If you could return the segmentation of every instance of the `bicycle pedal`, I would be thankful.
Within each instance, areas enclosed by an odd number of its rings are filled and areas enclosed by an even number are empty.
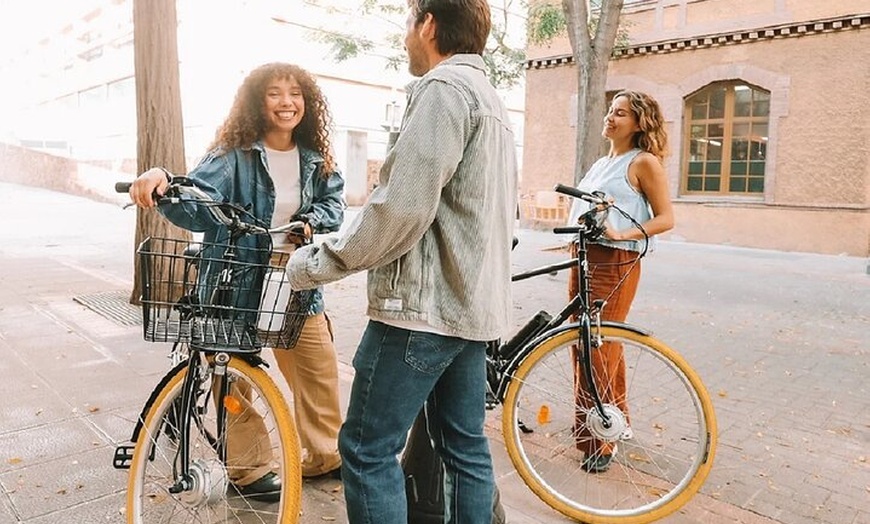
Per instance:
[[[116,469],[129,469],[130,467],[135,447],[134,445],[122,445],[116,447],[115,450],[113,460],[113,467]]]

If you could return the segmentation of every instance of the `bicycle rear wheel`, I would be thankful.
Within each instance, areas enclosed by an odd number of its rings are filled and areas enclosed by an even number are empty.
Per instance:
[[[618,327],[603,327],[600,332],[604,342],[621,342],[625,367],[625,397],[605,394],[605,410],[613,424],[609,429],[603,425],[585,391],[575,392],[575,368],[580,369],[577,358],[578,329],[569,329],[547,338],[530,351],[513,374],[505,394],[502,429],[508,453],[514,466],[530,489],[548,505],[566,516],[588,523],[619,524],[639,524],[657,520],[681,508],[700,488],[712,467],[717,438],[715,416],[710,398],[698,376],[680,355],[654,338]],[[595,473],[587,472],[583,467],[586,456],[592,436],[614,450],[608,470]],[[597,371],[594,377],[600,392],[605,392],[612,379]]]
[[[210,522],[233,523],[281,524],[297,522],[301,503],[301,473],[297,434],[285,400],[270,377],[262,369],[250,365],[239,358],[232,358],[227,366],[227,376],[231,385],[230,399],[226,401],[227,435],[225,446],[232,451],[233,463],[228,466],[217,454],[217,420],[213,390],[214,367],[204,363],[196,386],[194,414],[188,416],[190,427],[190,468],[193,488],[174,495],[168,490],[176,481],[181,466],[179,452],[180,425],[185,418],[180,412],[183,385],[188,369],[183,366],[167,381],[148,411],[133,453],[128,481],[127,504],[127,522],[133,524]],[[229,478],[246,474],[245,463],[248,457],[257,457],[258,470],[263,468],[261,458],[272,457],[266,468],[277,473],[282,480],[282,492],[278,503],[261,502],[242,495],[233,486]],[[239,427],[261,419],[265,438],[251,439],[249,433],[241,437]]]

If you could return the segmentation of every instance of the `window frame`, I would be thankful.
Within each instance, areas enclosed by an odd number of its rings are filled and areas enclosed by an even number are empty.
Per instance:
[[[771,91],[741,79],[731,79],[712,82],[685,96],[682,101],[683,115],[679,185],[679,197],[698,198],[713,200],[727,199],[754,200],[764,200],[770,176],[771,120]],[[722,125],[722,138],[720,163],[718,176],[719,190],[689,189],[690,166],[693,136],[692,129],[694,125],[710,126],[711,125]],[[734,127],[740,125],[765,126],[766,134],[761,176],[752,174],[752,161],[748,156],[746,160],[747,169],[744,175],[746,182],[745,191],[731,191],[732,163],[740,161],[732,158],[732,149],[734,137]],[[760,92],[767,96],[767,107],[766,114],[759,116],[751,114],[744,116],[736,115],[735,106],[737,86],[745,86],[751,89],[750,93]],[[708,105],[713,91],[720,88],[725,89],[722,117],[711,118],[709,113],[703,118],[693,119],[693,107],[696,97],[708,92]],[[761,181],[760,191],[749,191],[754,178]],[[750,108],[755,102],[755,98],[750,98]],[[706,153],[702,162],[706,167],[707,161]],[[703,172],[702,181],[708,173]],[[736,135],[738,139],[747,135]],[[749,141],[747,149],[752,145]]]

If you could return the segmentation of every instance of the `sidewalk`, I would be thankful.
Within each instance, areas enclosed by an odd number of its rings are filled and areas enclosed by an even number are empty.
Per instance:
[[[656,254],[645,261],[643,281],[629,321],[648,328],[684,354],[700,374],[714,398],[720,430],[720,443],[715,466],[702,491],[680,512],[663,521],[671,524],[708,523],[867,524],[870,520],[870,385],[870,283],[866,259],[663,242]],[[143,342],[136,310],[123,302],[131,284],[135,211],[44,190],[0,183],[0,353],[0,470],[0,524],[123,523],[126,473],[110,466],[115,443],[127,440],[144,399],[168,367],[165,346]],[[351,359],[365,323],[365,276],[360,274],[326,287],[326,305],[336,329],[344,403],[352,377]],[[490,413],[489,429],[499,486],[510,524],[567,522],[527,490],[510,467],[498,430],[500,409]],[[539,309],[556,310],[565,298],[565,276],[543,277],[515,285],[515,320],[518,326]],[[346,522],[340,482],[327,480],[305,483],[302,523]],[[545,249],[560,242],[552,233],[520,230],[514,264],[518,270],[560,260],[565,254]],[[107,306],[100,314],[73,300],[81,297],[102,298]]]

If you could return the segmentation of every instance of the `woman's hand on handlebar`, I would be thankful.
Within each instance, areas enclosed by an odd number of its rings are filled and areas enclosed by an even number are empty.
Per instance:
[[[144,208],[153,208],[156,204],[154,195],[163,196],[169,184],[168,175],[166,171],[160,168],[156,167],[148,170],[135,179],[130,188],[129,193],[132,201],[138,206]]]
[[[604,232],[602,233],[602,237],[610,240],[617,241],[625,240],[625,235],[621,232],[613,228],[609,221],[606,221],[604,227]]]
[[[306,245],[310,243],[313,235],[313,231],[311,227],[308,223],[302,223],[302,227],[292,229],[286,232],[286,237],[287,241],[298,246]]]

